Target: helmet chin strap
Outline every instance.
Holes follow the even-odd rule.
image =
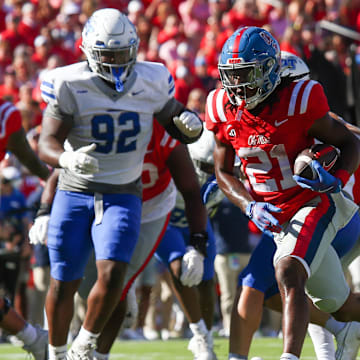
[[[121,76],[124,71],[124,68],[122,67],[114,68],[114,66],[111,70],[115,80],[115,87],[116,91],[120,93],[123,91],[124,87],[124,84],[122,80],[121,82]]]

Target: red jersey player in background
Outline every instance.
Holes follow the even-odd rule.
[[[238,30],[225,42],[218,65],[223,88],[212,91],[207,98],[206,127],[215,133],[216,143],[214,155],[216,177],[220,188],[233,203],[241,208],[260,230],[273,236],[278,248],[273,259],[276,277],[282,300],[283,314],[283,334],[284,338],[282,359],[297,360],[300,356],[309,319],[309,312],[305,290],[317,307],[340,320],[360,320],[359,294],[352,294],[344,277],[339,259],[330,244],[338,231],[348,223],[359,207],[343,196],[341,190],[360,162],[360,142],[346,127],[328,115],[329,107],[321,85],[315,81],[309,80],[296,82],[280,79],[281,61],[279,45],[276,39],[264,29],[253,27],[245,27]],[[315,181],[293,176],[293,163],[298,153],[313,144],[315,139],[334,145],[341,150],[339,170],[332,176],[315,161],[312,165],[319,175]],[[233,173],[235,155],[239,156],[249,185],[248,189]],[[237,355],[228,354],[230,359],[239,359]]]
[[[12,152],[18,159],[31,173],[40,177],[41,179],[46,180],[49,175],[49,170],[45,164],[41,162],[30,146],[26,138],[25,132],[22,126],[20,111],[11,103],[0,99],[0,161],[4,159],[7,151]],[[26,320],[12,308],[10,302],[5,298],[0,297],[0,327],[9,333],[15,336],[24,343],[24,349],[33,354],[36,360],[43,360],[47,359],[47,331],[43,330],[37,326],[33,326],[26,322]]]

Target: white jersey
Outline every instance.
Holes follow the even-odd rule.
[[[141,176],[145,152],[152,134],[154,114],[160,112],[168,101],[173,98],[175,89],[173,79],[164,65],[159,63],[145,62],[137,62],[131,75],[125,84],[124,92],[119,93],[111,88],[97,75],[89,69],[87,62],[81,62],[69,66],[61,67],[49,72],[45,75],[41,85],[42,97],[49,105],[50,116],[60,114],[59,118],[71,117],[73,121],[73,126],[66,140],[65,149],[70,151],[95,142],[98,147],[90,154],[99,160],[99,173],[89,175],[69,174],[91,182],[119,185],[133,182]]]

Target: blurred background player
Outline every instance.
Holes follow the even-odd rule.
[[[0,146],[0,159],[3,160],[7,151],[12,152],[21,163],[28,168],[28,170],[45,181],[49,175],[49,170],[45,164],[41,162],[30,146],[26,138],[25,132],[21,123],[21,116],[19,110],[11,103],[0,99],[0,119],[1,129]],[[10,302],[5,297],[0,297],[0,328],[15,336],[24,343],[24,349],[33,354],[36,360],[45,360],[47,357],[47,332],[26,322],[24,318],[12,308]],[[7,206],[4,201],[1,206]]]
[[[188,349],[193,352],[195,359],[211,360],[216,358],[213,348],[213,342],[211,330],[213,325],[215,305],[214,261],[216,253],[214,236],[209,218],[207,222],[207,241],[206,246],[199,249],[200,254],[194,251],[194,243],[192,238],[187,215],[188,209],[185,205],[183,194],[178,191],[176,206],[172,212],[169,225],[156,251],[155,255],[169,268],[173,282],[173,289],[189,323],[190,329],[193,335],[189,342]],[[214,143],[212,134],[205,129],[199,140],[192,144],[188,145],[189,152],[195,168],[198,180],[202,187],[203,201],[210,216],[224,197],[220,191],[209,192],[206,198],[204,195],[205,190],[212,181],[213,168],[212,155]],[[193,281],[186,281],[183,270],[179,276],[179,268],[184,268],[184,262],[196,262],[199,255],[203,260],[203,269],[198,269],[197,274],[192,274]]]

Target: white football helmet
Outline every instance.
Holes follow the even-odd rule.
[[[102,78],[115,84],[115,87],[118,92],[122,92],[125,81],[129,76],[136,61],[139,39],[135,27],[125,15],[116,9],[110,8],[106,8],[95,11],[85,24],[82,34],[82,43],[81,48],[87,58],[91,70],[96,73]]]
[[[189,153],[193,161],[198,178],[201,185],[214,173],[214,166],[213,153],[215,145],[215,141],[213,133],[204,127],[203,132],[200,138],[196,142],[187,145],[188,147]]]
[[[297,77],[297,80],[310,80],[310,69],[302,59],[296,55],[286,51],[281,51],[281,65],[282,63],[281,72],[281,77],[289,76],[292,77]]]

